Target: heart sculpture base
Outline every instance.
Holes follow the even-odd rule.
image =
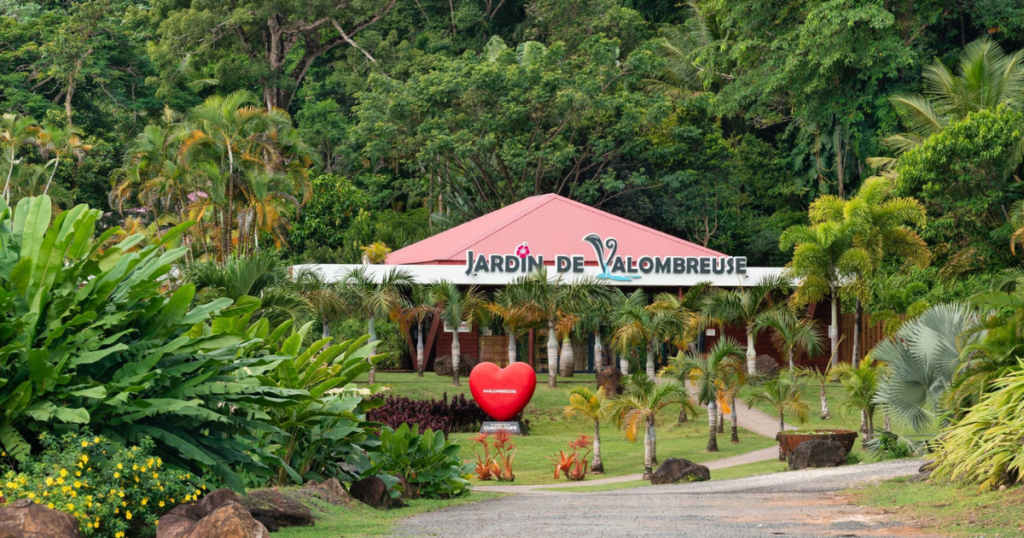
[[[527,435],[527,430],[525,424],[521,422],[515,421],[495,422],[497,421],[485,421],[482,425],[479,433],[488,434],[495,434],[503,431],[513,435]]]
[[[473,368],[469,377],[470,390],[474,399],[488,416],[497,421],[510,421],[520,413],[530,401],[536,387],[536,375],[532,367],[525,363],[519,362],[511,364],[503,369],[491,362],[482,362]]]

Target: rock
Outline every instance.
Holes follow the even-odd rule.
[[[767,378],[772,379],[778,376],[780,368],[775,359],[767,355],[760,355],[755,358],[755,372]]]
[[[796,470],[808,468],[836,467],[845,464],[847,459],[847,451],[839,442],[829,439],[816,439],[801,443],[789,453],[789,470]]]
[[[183,538],[189,534],[196,525],[196,520],[191,519],[178,515],[169,513],[160,517],[157,524],[157,538]]]
[[[279,528],[299,526],[314,526],[315,522],[312,512],[307,510],[301,511],[266,509],[249,509],[250,514],[256,519],[262,522],[270,531],[274,532],[277,530],[271,526],[266,524],[267,520],[271,521],[274,527]]]
[[[75,538],[80,537],[78,521],[71,515],[40,505],[29,499],[21,499],[13,502],[0,510],[0,538]]]
[[[452,377],[451,355],[446,355],[436,359],[434,363],[434,371],[438,376],[448,377]],[[478,359],[472,355],[462,354],[460,356],[459,373],[460,377],[465,377],[469,375],[471,371],[478,363]]]
[[[255,520],[264,525],[264,526],[270,533],[279,532],[280,528],[274,519],[270,517],[258,516],[260,517],[254,516]]]
[[[710,472],[707,466],[696,464],[686,459],[676,458],[667,458],[650,477],[650,481],[652,485],[670,484],[683,480],[690,482],[706,481],[710,479]]]
[[[263,524],[255,520],[250,514],[240,503],[228,501],[198,522],[184,538],[269,538],[269,532]],[[158,532],[160,527],[158,523]]]
[[[389,493],[385,484],[381,479],[375,476],[371,476],[362,479],[352,484],[350,488],[350,495],[357,500],[375,508],[382,509],[387,509],[401,507],[402,505],[401,499],[393,499]]]
[[[420,496],[418,489],[414,486],[401,474],[393,475],[398,479],[398,483],[402,488],[400,496],[401,499],[406,500],[418,499]]]
[[[324,482],[320,483],[309,481],[299,490],[299,495],[310,496],[335,505],[349,505],[352,501],[352,497],[343,488],[337,479],[331,478]]]
[[[930,472],[934,470],[937,465],[937,461],[928,461],[920,466],[918,472],[921,473]]]
[[[194,522],[202,518],[199,514],[195,503],[188,503],[176,506],[166,513],[165,516],[172,515],[193,521]]]
[[[617,395],[622,393],[621,381],[622,373],[620,369],[613,365],[604,369],[597,374],[595,379],[598,388],[603,388],[607,397],[613,398]]]
[[[210,492],[202,497],[195,505],[196,520],[202,519],[230,502],[241,503],[238,496],[232,489],[222,488]]]

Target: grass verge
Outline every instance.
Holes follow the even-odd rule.
[[[976,486],[932,482],[909,482],[905,477],[884,482],[875,486],[849,492],[850,500],[858,505],[882,509],[897,519],[936,533],[957,538],[978,537],[1011,537],[1024,535],[1024,488],[1018,486],[1002,491],[979,492]]]
[[[386,536],[391,534],[399,520],[411,516],[444,508],[495,498],[496,494],[475,492],[466,497],[449,500],[436,500],[420,499],[409,501],[406,507],[386,511],[376,510],[355,501],[349,506],[339,506],[322,503],[312,507],[318,519],[314,527],[294,527],[282,529],[273,534],[274,538],[319,538],[340,536],[351,537]]]

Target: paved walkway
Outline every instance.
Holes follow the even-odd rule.
[[[553,484],[539,485],[473,486],[475,491],[500,493],[549,493],[553,490],[564,488],[642,481],[642,473],[577,482],[565,482]],[[748,409],[745,403],[737,400],[737,412],[739,425],[749,431],[773,439],[778,431],[778,419],[756,408]],[[722,469],[752,463],[777,459],[780,450],[776,447],[770,447],[747,453],[702,463],[711,470]],[[726,421],[731,421],[731,415],[725,414]],[[787,424],[785,429],[796,429]]]

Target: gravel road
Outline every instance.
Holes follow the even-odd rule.
[[[916,474],[920,461],[898,461],[836,468],[798,471],[713,482],[644,487],[596,493],[561,493],[552,490],[504,497],[419,515],[406,519],[397,531],[396,536],[410,537],[563,538],[568,536],[639,537],[759,538],[779,536],[822,537],[899,537],[927,535],[889,520],[885,516],[847,504],[838,496],[842,490],[895,477]]]

